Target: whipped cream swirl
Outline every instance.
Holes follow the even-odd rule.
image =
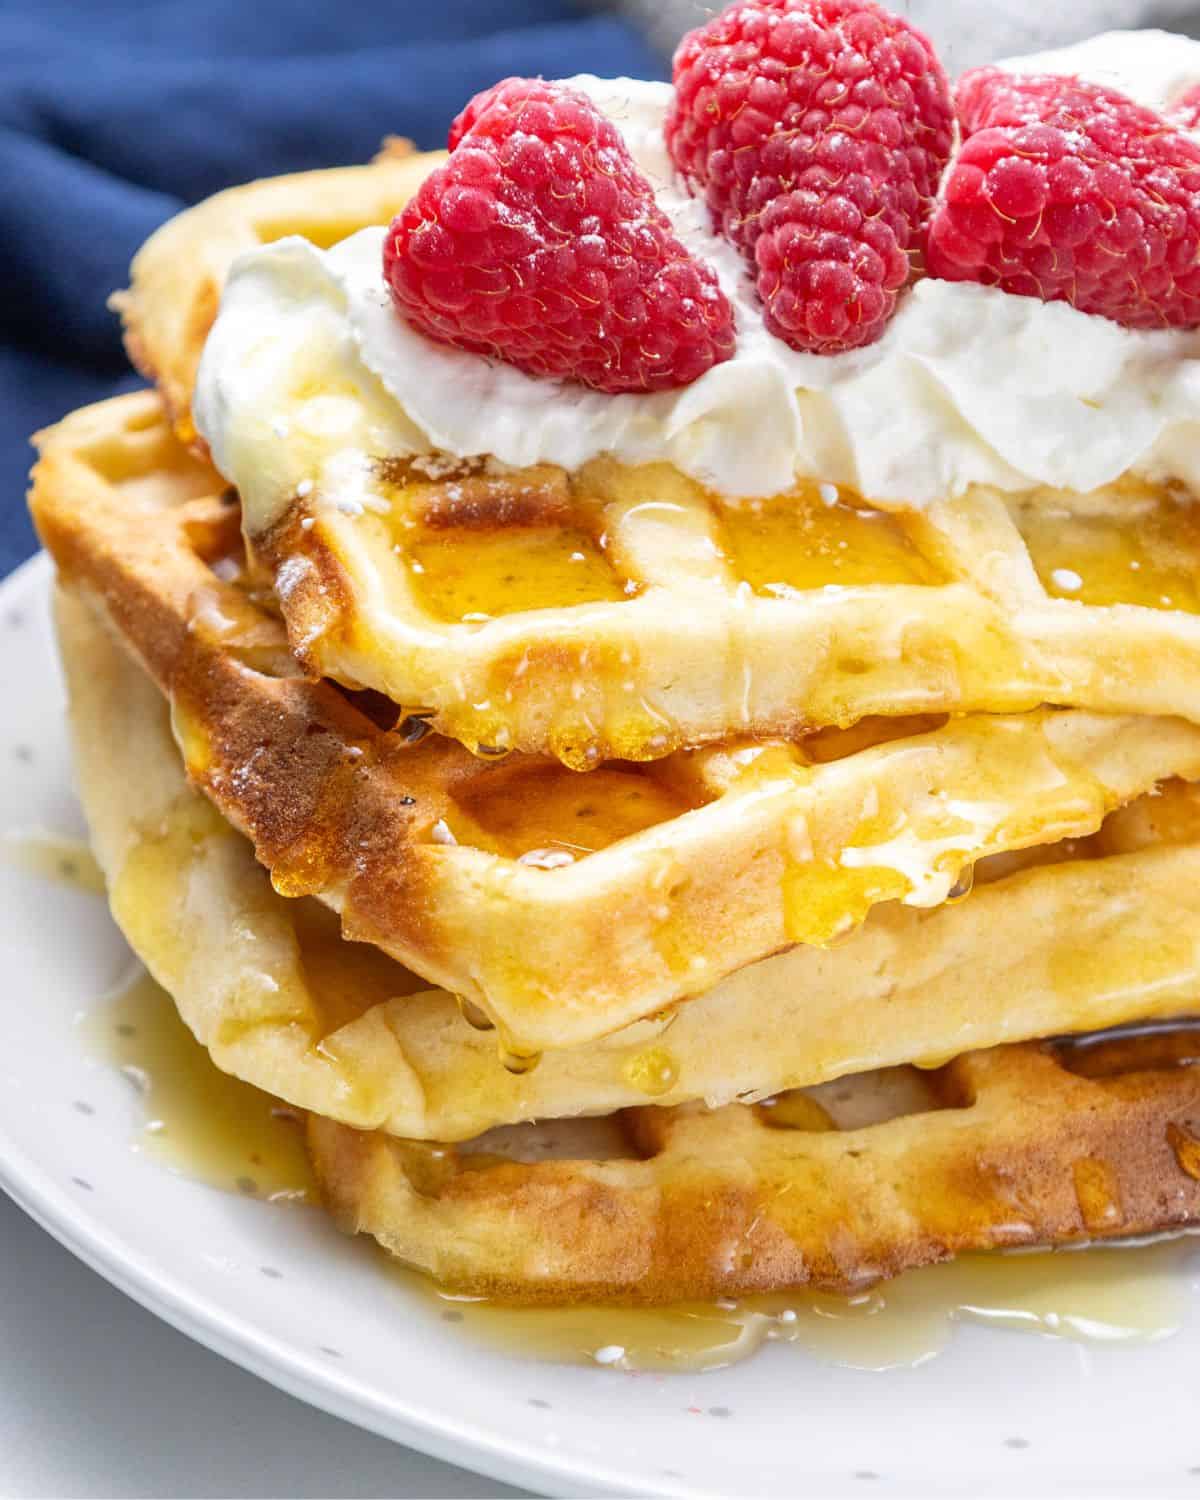
[[[1085,492],[1131,472],[1200,487],[1200,332],[1127,330],[1103,318],[974,284],[923,279],[906,292],[884,337],[869,348],[831,357],[799,353],[769,334],[739,254],[711,229],[704,203],[689,196],[670,163],[661,132],[670,86],[630,80],[572,79],[615,121],[683,243],[713,266],[736,312],[736,355],[678,392],[610,395],[529,376],[513,367],[432,342],[397,316],[381,278],[383,227],[367,228],[326,252],[295,236],[254,250],[235,262],[199,372],[194,415],[221,471],[242,489],[260,527],[289,499],[280,489],[307,478],[326,488],[364,469],[355,458],[432,448],[463,457],[486,453],[514,467],[549,462],[572,469],[605,452],[631,464],[664,460],[728,497],[763,496],[786,490],[800,476],[847,486],[885,507],[920,507],[983,483],[1013,492],[1043,485]],[[1010,70],[1074,74],[1121,89],[1150,107],[1165,108],[1200,77],[1200,42],[1153,31],[1105,34],[1079,46],[1002,64]],[[293,439],[281,454],[279,432]]]

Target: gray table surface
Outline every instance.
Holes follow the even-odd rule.
[[[426,1457],[307,1407],[189,1340],[128,1299],[63,1249],[7,1198],[0,1198],[0,1497],[161,1497],[172,1500],[188,1497],[505,1497],[526,1493]]]

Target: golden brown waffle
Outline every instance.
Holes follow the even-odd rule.
[[[853,1076],[822,1088],[717,1110],[640,1107],[611,1118],[502,1128],[463,1148],[384,1139],[313,1116],[309,1142],[329,1202],[345,1227],[373,1232],[389,1250],[458,1289],[521,1300],[678,1300],[810,1284],[842,1291],[969,1248],[1066,1242],[1181,1227],[1200,1217],[1200,1032],[1193,1029],[1127,1041],[1102,1039],[974,1053],[930,1074],[906,1067]],[[286,903],[272,892],[245,844],[185,781],[157,693],[83,601],[64,594],[58,604],[83,794],[118,920],[220,1062],[306,1105],[360,1120],[389,1072],[403,1090],[430,1089],[429,1118],[436,1118],[438,1082],[422,1072],[419,1042],[436,1002],[451,1049],[466,1048],[469,1034],[444,997],[393,998],[412,979],[372,949],[341,942],[312,902]],[[975,983],[981,1016],[1000,997],[1020,1013],[1020,953],[1002,973],[985,950],[976,969],[962,918],[974,910],[1038,947],[1027,898],[1049,896],[1043,921],[1079,920],[1070,972],[1079,1020],[1107,962],[1127,963],[1144,935],[1138,928],[1087,954],[1094,890],[1076,891],[1082,909],[1074,914],[1049,878],[1109,866],[1133,911],[1149,897],[1135,853],[1073,865],[1069,860],[998,879],[967,906],[909,920],[959,932],[944,945],[961,959],[960,991]],[[1115,815],[1101,835],[1101,847],[1159,846],[1163,827],[1194,832],[1195,803],[1174,796]],[[910,932],[891,956],[920,983],[928,963],[919,933]],[[909,997],[874,994],[856,1008],[866,1034],[874,1011],[904,1008]],[[788,1016],[762,1016],[780,1046],[788,1045]],[[1138,970],[1153,1002],[1155,958]],[[740,1002],[750,1012],[775,994],[748,992]],[[957,997],[929,975],[934,1000]],[[941,1025],[961,1039],[952,1007]],[[699,1001],[679,1018],[682,1025],[709,1002]],[[492,1056],[493,1083],[508,1082]]]
[[[1030,851],[1041,863],[1015,872],[982,868],[972,900],[930,912],[882,906],[852,939],[830,952],[801,947],[743,970],[668,1020],[642,1023],[591,1045],[548,1054],[536,1070],[517,1076],[500,1067],[493,1038],[469,1025],[448,993],[432,990],[370,945],[345,943],[331,914],[312,900],[286,901],[274,892],[248,845],[186,781],[161,695],[84,600],[62,593],[58,602],[60,641],[68,678],[80,790],[116,919],[145,965],[172,994],[185,1021],[221,1067],[301,1107],[357,1127],[443,1141],[471,1138],[500,1123],[611,1112],[649,1100],[668,1106],[703,1097],[714,1106],[916,1059],[926,1063],[981,1046],[1200,1010],[1200,794],[1180,784],[1113,814],[1091,841]]]
[[[282,388],[264,394],[264,410],[288,419],[289,436],[245,443],[243,471],[227,475],[242,489],[249,536],[274,575],[292,643],[314,673],[377,689],[475,750],[518,748],[587,768],[611,756],[637,761],[740,734],[782,734],[879,715],[972,710],[1013,713],[1049,702],[1111,712],[1200,716],[1200,528],[1195,507],[1171,491],[1128,480],[1088,495],[1045,491],[1010,498],[985,488],[922,513],[888,514],[849,494],[825,506],[815,485],[770,502],[726,504],[665,465],[631,470],[605,460],[572,475],[550,468],[514,472],[483,461],[448,470],[401,447],[374,453],[373,494],[387,514],[364,511],[313,472],[329,443],[306,434],[304,401],[324,398],[318,373],[286,363]],[[293,231],[321,242],[386,218],[437,157],[257,183],[220,196],[163,228],[138,256],[123,310],[133,357],[159,379],[173,409],[183,413],[226,269],[237,251]],[[369,375],[354,400],[382,432],[404,429],[387,394]]]
[[[415,155],[400,141],[383,151],[373,164],[283,176],[229,189],[172,218],[142,247],[131,268],[134,292],[114,295],[110,303],[122,316],[129,355],[141,371],[157,382],[184,442],[196,440],[189,410],[196,372],[205,338],[212,324],[230,265],[241,253],[297,232],[317,245],[328,247],[367,223],[388,223],[439,159],[439,154]]]
[[[1200,1223],[1200,1034],[1183,1031],[1078,1049],[1028,1045],[968,1054],[926,1078],[903,1077],[911,1113],[854,1128],[885,1078],[852,1080],[819,1097],[787,1096],[771,1108],[735,1104],[716,1111],[646,1107],[620,1114],[606,1146],[574,1140],[567,1124],[511,1128],[461,1148],[420,1145],[310,1117],[309,1145],[328,1204],[345,1229],[373,1234],[392,1254],[453,1290],[520,1302],[610,1301],[647,1303],[741,1295],[804,1286],[843,1292],[970,1250],[1072,1243],[1179,1228]],[[845,1130],[835,1128],[840,1108],[850,1113]]]
[[[978,858],[1094,832],[1106,813],[1173,775],[1200,777],[1200,729],[1182,721],[1047,711],[1018,717],[973,716],[876,744],[877,727],[790,743],[762,743],[681,754],[648,767],[611,766],[581,777],[536,757],[483,762],[384,705],[299,676],[267,607],[239,579],[236,506],[212,473],[175,444],[155,395],[141,394],[83,409],[43,435],[31,502],[38,528],[67,580],[95,595],[169,700],[190,774],[254,845],[284,895],[316,894],[340,911],[348,934],[373,942],[433,981],[479,1005],[497,1023],[510,1052],[526,1053],[587,1042],[707,990],[738,967],[797,942],[820,943],[848,932],[880,901],[937,904]]]

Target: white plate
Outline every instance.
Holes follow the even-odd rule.
[[[0,1184],[50,1232],[110,1281],[184,1332],[293,1394],[376,1432],[502,1479],[559,1494],[904,1496],[1185,1495],[1200,1495],[1200,1286],[1193,1286],[1185,1328],[1164,1343],[1104,1348],[976,1327],[959,1327],[945,1354],[917,1368],[875,1373],[822,1366],[794,1348],[769,1347],[744,1365],[707,1375],[640,1375],[527,1361],[480,1348],[439,1318],[435,1307],[379,1273],[376,1262],[313,1213],[238,1199],[175,1175],[130,1150],[136,1105],[126,1081],[87,1051],[76,1020],[128,967],[128,953],[98,899],[0,863],[0,937],[4,1005],[0,1073]],[[71,790],[61,687],[47,620],[48,565],[38,558],[0,586],[0,831],[40,827],[76,835],[83,829]]]

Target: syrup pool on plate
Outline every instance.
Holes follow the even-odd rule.
[[[516,1309],[431,1292],[442,1307],[442,1316],[485,1345],[529,1357],[631,1370],[704,1372],[738,1362],[768,1343],[787,1344],[828,1364],[878,1371],[924,1363],[948,1346],[957,1323],[972,1322],[1088,1343],[1148,1342],[1177,1332],[1187,1313],[1189,1271],[1200,1272],[1200,1240],[1186,1235],[1139,1244],[1033,1253],[979,1254],[912,1272],[853,1297],[801,1292],[655,1309],[585,1307]]]
[[[132,1143],[137,1150],[176,1171],[222,1189],[272,1201],[315,1201],[316,1193],[304,1145],[302,1115],[259,1089],[218,1070],[181,1020],[169,995],[141,970],[134,979],[85,1014],[80,1024],[91,1050],[126,1076],[140,1098],[143,1118]]]
[[[45,831],[8,833],[0,843],[0,861],[23,871],[83,891],[103,895],[105,888],[104,877],[88,845],[78,839]]]
[[[627,1370],[705,1371],[736,1363],[768,1343],[788,1344],[821,1361],[858,1369],[879,1370],[921,1364],[946,1348],[957,1323],[966,1321],[1088,1342],[1150,1341],[1172,1335],[1186,1316],[1190,1274],[1200,1272],[1200,1238],[1179,1236],[1136,1245],[1047,1252],[975,1255],[908,1274],[851,1298],[803,1292],[653,1309],[585,1307],[516,1309],[446,1294],[363,1243],[364,1252],[379,1258],[384,1278],[410,1303],[416,1296],[466,1337],[517,1356]],[[219,1072],[179,1018],[171,999],[143,974],[116,994],[100,1000],[80,1023],[93,1051],[125,1072],[139,1092],[144,1118],[131,1144],[168,1167],[214,1186],[275,1201],[315,1198],[296,1113],[255,1088]]]

